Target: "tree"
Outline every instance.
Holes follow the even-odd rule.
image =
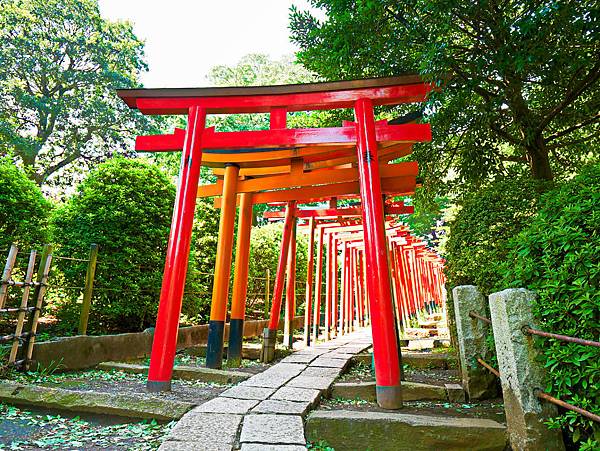
[[[442,86],[441,91],[432,95],[425,112],[434,134],[434,145],[417,146],[415,154],[421,163],[428,181],[443,181],[451,168],[450,186],[463,190],[470,184],[476,184],[495,174],[507,174],[511,165],[529,172],[531,178],[550,180],[575,168],[598,155],[600,131],[600,64],[599,11],[597,2],[580,0],[455,2],[443,0],[311,0],[311,4],[326,12],[326,20],[320,21],[309,12],[291,8],[291,39],[300,46],[299,61],[308,68],[329,79],[393,75],[416,70],[426,79]]]
[[[47,242],[47,220],[52,206],[43,196],[39,187],[29,180],[26,175],[6,159],[0,159],[0,211],[0,259],[3,259],[11,243],[21,246],[27,246],[32,245],[39,246]]]
[[[137,87],[139,71],[147,69],[143,60],[143,43],[134,34],[130,24],[122,22],[114,23],[101,18],[96,0],[0,0],[0,142],[6,150],[0,153],[9,155],[24,168],[30,178],[39,185],[51,183],[67,184],[69,177],[59,180],[50,178],[59,171],[64,175],[77,168],[85,168],[127,147],[128,138],[147,124],[147,120],[131,111],[115,94],[114,89]]]

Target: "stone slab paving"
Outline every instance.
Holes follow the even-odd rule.
[[[303,419],[311,408],[317,405],[321,397],[329,392],[334,381],[344,370],[353,356],[371,346],[369,330],[363,329],[308,348],[301,349],[261,373],[255,375],[224,392],[219,396],[195,408],[182,417],[161,446],[159,451],[209,450],[276,451],[298,451],[306,449],[306,444]]]

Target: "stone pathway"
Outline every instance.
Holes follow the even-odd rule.
[[[183,416],[160,447],[159,451],[209,450],[214,451],[241,449],[241,451],[300,451],[306,449],[304,418],[310,409],[317,405],[321,397],[328,393],[335,379],[346,367],[353,356],[371,346],[371,338],[369,329],[362,329],[315,346],[297,351],[261,373],[255,375],[224,392],[218,397],[198,406]]]

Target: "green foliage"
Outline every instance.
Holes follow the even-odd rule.
[[[139,72],[146,69],[143,59],[143,43],[134,35],[131,23],[106,21],[100,15],[97,0],[0,0],[0,145],[25,167],[29,176],[39,184],[69,185],[74,171],[88,168],[95,163],[130,146],[132,136],[149,124],[147,119],[128,108],[116,95],[115,89],[137,87]],[[60,170],[60,177],[50,177]]]
[[[175,195],[175,187],[157,168],[141,161],[116,158],[100,165],[79,185],[77,193],[58,209],[52,219],[53,236],[59,254],[74,257],[87,257],[87,251],[92,243],[100,245],[93,302],[89,328],[92,332],[135,331],[153,325],[158,303],[165,255]],[[65,328],[74,328],[79,313],[78,290],[70,290],[56,308]],[[87,262],[59,261],[55,264],[62,274],[67,286],[82,286]],[[186,286],[187,291],[193,291],[194,275],[192,270]],[[195,306],[186,300],[187,310]]]
[[[43,196],[40,189],[20,170],[8,159],[0,159],[0,259],[6,257],[5,253],[13,242],[21,247],[32,246],[39,246],[46,243],[48,238],[46,224],[51,208],[50,204]]]
[[[449,286],[453,287],[458,285],[471,284],[479,286],[484,293],[490,293],[502,276],[500,269],[508,254],[508,241],[529,224],[537,208],[539,197],[545,184],[525,178],[516,177],[498,181],[490,184],[477,193],[466,196],[461,203],[462,207],[450,224],[450,231],[446,246],[446,271]]]
[[[441,91],[431,95],[425,111],[425,120],[432,123],[433,144],[415,145],[415,154],[426,182],[434,194],[447,194],[447,188],[462,192],[496,175],[508,175],[511,165],[529,170],[533,178],[548,179],[569,174],[598,154],[600,67],[598,56],[600,50],[598,4],[590,0],[557,0],[549,2],[518,0],[507,2],[455,2],[444,0],[310,0],[311,5],[322,10],[325,18],[321,20],[310,12],[292,8],[290,23],[292,41],[300,46],[298,60],[309,69],[330,80],[378,76],[400,75],[407,72],[420,72],[427,80],[443,85]]]
[[[572,180],[543,196],[540,203],[540,208],[532,223],[510,242],[510,252],[503,267],[504,275],[503,286],[525,287],[533,290],[539,295],[533,309],[541,329],[552,332],[596,341],[600,341],[600,257],[600,164],[588,168]],[[566,343],[555,340],[540,339],[536,340],[542,352],[547,373],[547,391],[558,398],[600,415],[600,352],[598,348]],[[591,421],[573,412],[569,412],[550,422],[553,427],[561,426],[571,432],[574,442],[579,442],[582,449],[600,449],[600,428]]]
[[[139,451],[148,451],[156,449],[160,446],[161,438],[169,432],[176,422],[164,424],[159,423],[154,420],[145,420],[138,422],[127,422],[116,424],[106,424],[102,421],[84,420],[79,417],[64,417],[57,415],[35,413],[6,404],[0,403],[0,414],[4,423],[16,433],[14,437],[6,437],[10,440],[6,445],[0,444],[0,449],[20,450],[33,449],[53,450],[76,449],[125,449]]]
[[[283,225],[282,223],[271,223],[260,227],[254,227],[252,231],[251,238],[250,258],[249,267],[249,280],[248,293],[257,295],[255,297],[262,297],[265,289],[264,280],[268,268],[271,274],[270,291],[271,289],[270,297],[271,299],[276,274],[280,251]],[[296,283],[296,304],[300,312],[304,303],[304,299],[306,277],[308,246],[307,238],[304,234],[297,233]],[[252,301],[250,294],[248,302]]]

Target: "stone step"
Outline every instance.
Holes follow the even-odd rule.
[[[130,418],[154,419],[167,421],[181,418],[186,412],[193,408],[195,404],[154,397],[97,392],[93,391],[79,391],[7,382],[0,382],[0,401],[7,402],[14,405],[31,406],[68,411],[120,416]]]
[[[404,401],[418,401],[431,400],[450,401],[457,400],[464,401],[464,393],[462,387],[458,386],[459,390],[462,394],[462,399],[453,384],[449,384],[451,392],[450,393],[448,387],[407,381],[403,381],[401,385],[402,387],[402,397]],[[373,402],[376,401],[376,386],[375,382],[338,382],[333,385],[331,397],[353,400],[360,399]]]
[[[228,370],[222,370],[199,367],[186,366],[182,365],[178,365],[173,368],[173,379],[190,380],[227,384],[240,382],[248,379],[251,375],[243,372]],[[137,374],[147,374],[149,368],[147,365],[135,364],[131,364],[119,362],[103,362],[98,365],[99,369],[107,371],[114,370]]]
[[[444,353],[412,352],[402,350],[402,363],[415,368],[426,369],[434,368],[445,369],[456,367],[457,361],[455,358]],[[362,353],[353,357],[352,361],[356,363],[359,362],[370,365],[372,361],[372,354]]]
[[[312,441],[323,440],[337,451],[346,451],[368,449],[384,451],[471,450],[503,451],[507,445],[506,426],[489,419],[447,417],[389,412],[372,412],[341,410],[335,411],[315,411],[308,416],[305,429],[307,440]]]

